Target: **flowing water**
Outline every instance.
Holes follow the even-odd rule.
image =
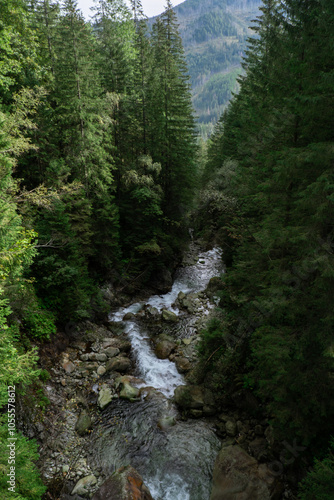
[[[212,471],[214,462],[220,447],[220,443],[210,425],[203,420],[181,420],[171,398],[177,386],[185,384],[184,377],[177,372],[174,362],[157,359],[150,345],[148,328],[138,318],[123,322],[124,329],[132,343],[132,349],[136,359],[137,375],[145,382],[141,385],[153,388],[147,391],[142,400],[134,403],[118,400],[104,409],[102,417],[103,421],[94,440],[94,458],[107,475],[122,466],[130,464],[138,470],[150,490],[154,500],[208,500],[210,496]],[[222,272],[221,252],[219,248],[199,254],[197,264],[181,268],[177,271],[171,291],[164,295],[156,295],[144,302],[137,302],[110,315],[110,321],[122,323],[124,315],[130,312],[138,313],[146,303],[160,310],[167,309],[179,314],[178,308],[174,304],[180,291],[185,293],[198,292],[205,289],[210,279]],[[192,331],[192,318],[189,316],[180,322],[179,331],[180,336],[188,336]],[[166,418],[174,424],[166,428],[159,423]],[[201,316],[208,314],[208,309],[202,306]]]

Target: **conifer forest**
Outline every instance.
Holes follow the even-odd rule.
[[[334,500],[334,1],[328,0],[186,0],[175,8],[166,0],[164,13],[148,20],[140,0],[95,0],[91,18],[87,21],[75,0],[0,0],[0,500]]]

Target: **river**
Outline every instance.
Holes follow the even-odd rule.
[[[176,387],[185,384],[184,377],[178,373],[174,362],[158,359],[151,347],[149,326],[137,316],[127,321],[122,320],[127,313],[137,313],[147,304],[161,311],[167,309],[180,316],[180,321],[172,328],[167,324],[162,328],[179,339],[193,335],[193,317],[182,314],[174,304],[180,292],[187,294],[203,291],[212,277],[219,275],[222,271],[221,249],[215,249],[199,254],[196,264],[180,268],[176,273],[174,283],[170,292],[164,295],[156,295],[145,301],[135,303],[125,308],[121,308],[110,315],[110,321],[120,323],[131,341],[136,363],[136,376],[142,380],[140,386],[155,388],[146,392],[147,396],[136,402],[117,400],[103,411],[101,424],[94,435],[95,461],[107,475],[122,466],[130,464],[138,470],[150,490],[154,500],[208,500],[210,496],[212,471],[215,459],[220,448],[220,443],[209,423],[204,420],[182,419],[172,401],[172,397]],[[200,316],[206,316],[213,306],[206,302],[199,310]],[[159,423],[163,419],[174,424],[162,429]]]

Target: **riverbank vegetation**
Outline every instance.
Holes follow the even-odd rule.
[[[157,280],[175,265],[185,240],[185,216],[190,206],[197,179],[195,161],[196,151],[192,111],[187,72],[175,15],[168,0],[165,13],[156,20],[149,37],[140,1],[134,0],[130,4],[105,0],[97,1],[92,22],[87,24],[75,0],[61,2],[46,0],[2,0],[0,27],[0,196],[1,360],[1,406],[6,405],[7,385],[25,386],[38,376],[32,342],[47,339],[66,323],[105,314],[106,308],[99,293],[99,286],[106,281],[133,292],[153,278]],[[43,487],[39,485],[27,492],[17,476],[17,498],[39,498]],[[35,459],[35,448],[32,444],[30,460]],[[6,481],[0,485],[6,496]]]
[[[202,356],[225,397],[237,388],[252,391],[269,412],[277,435],[286,440],[296,440],[307,448],[309,453],[326,453],[333,430],[333,371],[333,298],[334,294],[333,225],[333,103],[333,6],[332,2],[314,0],[306,2],[265,0],[255,30],[257,38],[251,39],[244,63],[245,76],[240,78],[240,91],[221,118],[209,143],[205,177],[209,181],[201,195],[198,217],[199,228],[203,237],[216,239],[225,249],[227,271],[221,282],[220,301],[220,318],[209,326],[202,339]],[[305,484],[301,498],[326,499],[333,487],[331,467],[331,458],[327,458],[323,464],[319,463]]]

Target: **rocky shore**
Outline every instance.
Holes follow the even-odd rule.
[[[45,411],[38,407],[30,408],[21,419],[20,426],[29,437],[37,439],[40,446],[40,470],[49,489],[46,498],[66,500],[78,500],[90,498],[94,500],[152,500],[151,495],[138,472],[130,466],[119,469],[113,476],[107,476],[101,467],[95,467],[92,458],[93,451],[91,435],[101,420],[101,412],[116,400],[123,399],[132,402],[147,398],[154,389],[144,387],[143,381],[135,377],[135,362],[131,344],[121,324],[112,322],[101,325],[86,322],[75,326],[72,331],[66,347],[60,349],[53,359],[49,359],[47,350],[41,352],[41,362],[51,376],[44,384],[44,394],[50,403]],[[208,318],[214,311],[218,281],[213,277],[205,291],[187,294],[180,292],[174,305],[180,310],[178,315],[169,309],[159,312],[157,308],[145,304],[136,314],[130,313],[123,320],[136,320],[150,324],[151,343],[158,359],[168,359],[175,363],[178,372],[184,375],[186,382],[175,390],[174,401],[180,412],[178,419],[203,419],[209,421],[222,443],[222,448],[215,463],[211,500],[259,500],[289,498],[289,491],[285,488],[282,471],[275,471],[274,466],[278,461],[280,445],[275,440],[267,418],[263,416],[253,395],[243,390],[233,395],[234,407],[223,407],[219,398],[198,375],[199,362],[198,355],[199,334]],[[191,326],[185,338],[182,332],[182,320],[191,317]],[[168,419],[158,423],[162,431],[175,423]]]

